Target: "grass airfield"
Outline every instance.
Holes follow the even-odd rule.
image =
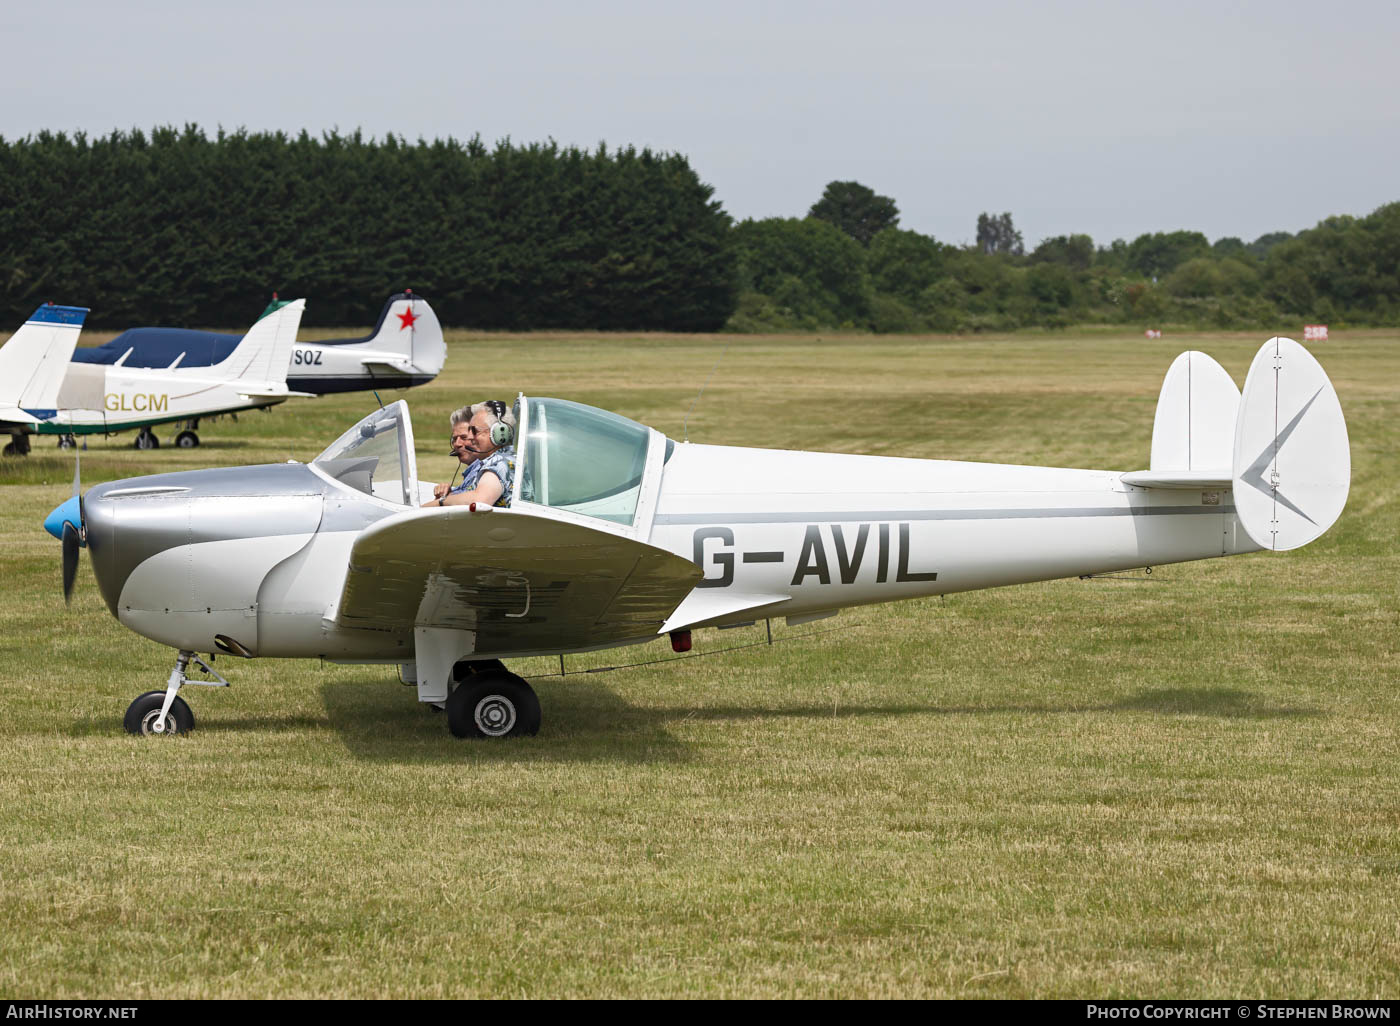
[[[121,713],[138,693],[163,687],[174,653],[121,628],[103,606],[85,558],[70,609],[61,602],[59,547],[39,521],[71,492],[72,457],[42,438],[29,458],[0,463],[4,635],[0,646],[0,997],[1395,997],[1400,990],[1400,722],[1396,542],[1400,519],[1400,332],[1340,332],[1314,350],[1338,387],[1352,439],[1353,489],[1339,524],[1306,549],[1157,568],[1150,578],[1055,582],[856,610],[801,628],[773,624],[777,644],[596,674],[586,668],[671,657],[666,642],[582,656],[511,664],[534,683],[545,712],[539,737],[503,743],[462,743],[384,667],[220,658],[230,690],[185,689],[199,725],[190,737],[140,740],[122,732]],[[1264,334],[1180,334],[1149,342],[1130,332],[1096,331],[988,338],[520,335],[451,334],[445,373],[409,398],[424,479],[447,479],[446,415],[462,402],[523,392],[599,404],[681,438],[687,408],[727,347],[687,425],[691,441],[1126,470],[1147,466],[1156,396],[1170,359],[1187,347],[1212,353],[1240,383]],[[88,441],[83,484],[175,469],[308,459],[375,404],[369,393],[304,401],[202,425],[200,449],[136,452],[128,435]],[[758,627],[695,634],[700,653],[764,640]]]

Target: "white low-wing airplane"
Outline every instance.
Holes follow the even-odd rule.
[[[123,625],[180,652],[165,688],[138,697],[126,712],[125,727],[136,733],[184,732],[194,726],[191,710],[178,695],[195,652],[400,664],[422,702],[444,705],[453,734],[480,737],[535,733],[541,712],[532,689],[498,660],[634,644],[668,633],[676,650],[688,649],[691,629],[785,616],[790,624],[818,619],[844,607],[1302,545],[1321,535],[1340,515],[1350,485],[1350,452],[1340,403],[1320,364],[1296,341],[1275,337],[1258,351],[1241,394],[1222,367],[1201,352],[1182,353],[1167,374],[1157,408],[1149,469],[1129,473],[676,444],[650,428],[601,410],[557,399],[519,397],[516,491],[508,508],[420,507],[408,410],[402,401],[365,417],[311,463],[193,471],[107,483],[55,509],[45,526],[64,540],[65,594],[71,587],[80,544],[87,544],[102,597]]]
[[[179,354],[167,366],[158,368],[129,367],[119,358],[115,364],[71,363],[82,318],[61,311],[87,312],[84,308],[44,306],[0,348],[0,428],[13,436],[6,455],[28,453],[28,434],[68,435],[113,433],[139,427],[137,448],[154,448],[157,444],[150,426],[172,422],[197,423],[199,418],[271,406],[301,393],[288,388],[286,371],[305,302],[298,299],[262,317],[223,359],[209,366],[184,367]],[[198,445],[198,436],[189,425],[175,440],[181,448]],[[71,320],[58,324],[44,318],[68,316]]]

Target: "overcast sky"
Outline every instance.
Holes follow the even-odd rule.
[[[683,153],[735,219],[804,215],[829,181],[854,179],[897,201],[902,225],[954,244],[973,240],[978,212],[1011,212],[1029,247],[1045,237],[1085,231],[1101,244],[1151,231],[1195,229],[1214,239],[1303,229],[1334,213],[1363,215],[1400,197],[1400,6],[1394,3],[1186,0],[1168,3],[846,2],[528,2],[383,4],[242,1],[219,5],[71,0],[61,5],[6,3],[0,9],[5,85],[0,92],[0,134],[11,140],[42,130],[95,133],[165,124],[319,133],[333,128],[424,137],[646,146]]]

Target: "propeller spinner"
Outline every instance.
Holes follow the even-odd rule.
[[[74,493],[72,497],[55,508],[44,521],[44,529],[62,542],[63,576],[63,590],[65,602],[69,604],[77,570],[80,548],[85,546],[85,524],[80,475],[80,459],[75,459]]]

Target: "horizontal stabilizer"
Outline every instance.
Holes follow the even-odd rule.
[[[1205,488],[1228,489],[1232,486],[1232,474],[1230,468],[1217,468],[1215,469],[1196,472],[1184,471],[1137,471],[1123,474],[1120,479],[1126,484],[1138,487],[1165,489],[1190,490]]]
[[[1236,511],[1246,532],[1260,547],[1280,551],[1301,547],[1321,535],[1335,522],[1346,503],[1350,481],[1349,441],[1340,402],[1324,370],[1308,350],[1292,339],[1277,337],[1266,342],[1255,357],[1245,382],[1234,440],[1233,483]]]
[[[48,411],[58,407],[57,398],[88,309],[48,304],[40,307],[10,338],[0,349],[0,405]]]
[[[392,361],[381,359],[368,359],[361,360],[361,365],[372,374],[382,374],[387,376],[404,375],[414,373],[416,367],[408,361]]]

